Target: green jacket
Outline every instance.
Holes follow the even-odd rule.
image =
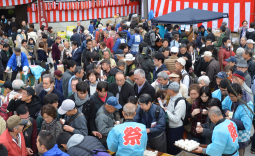
[[[99,51],[99,60],[102,60],[103,59],[103,55],[102,50],[101,48]],[[109,52],[110,56],[110,58],[112,58],[111,54],[111,50],[109,48],[105,49]]]
[[[214,44],[215,47],[221,47],[223,43],[222,44],[222,39],[225,37],[227,37],[227,35],[224,31],[224,33],[222,33],[218,39],[217,43]]]
[[[115,82],[115,76],[108,75],[107,78],[107,82],[110,84],[114,82]]]
[[[128,74],[131,70],[136,68],[135,63],[134,65],[134,61],[131,65],[126,65],[126,71],[125,76],[129,75]]]
[[[14,44],[12,40],[13,39],[9,39],[9,42],[8,43],[11,48],[14,48]]]

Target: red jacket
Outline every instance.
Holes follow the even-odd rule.
[[[27,156],[27,154],[25,142],[24,138],[23,133],[20,133],[21,139],[21,148],[14,142],[12,137],[8,131],[8,129],[7,129],[1,134],[0,139],[0,144],[2,144],[7,148],[8,152],[8,156]]]
[[[218,54],[219,58],[220,70],[223,71],[223,69],[227,64],[226,60],[224,59],[228,59],[230,56],[235,56],[235,54],[231,49],[231,47],[229,51],[224,45],[222,46],[221,46],[219,51]],[[230,54],[231,52],[231,55]]]
[[[106,47],[110,49],[113,54],[113,50],[112,49],[114,45],[114,41],[112,37],[111,37],[106,38],[108,39],[104,38],[104,42],[106,43]]]

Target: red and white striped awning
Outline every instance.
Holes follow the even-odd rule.
[[[248,23],[248,27],[250,23],[254,21],[254,17],[250,14],[255,12],[254,0],[200,0],[148,0],[148,11],[153,10],[155,17],[156,17],[172,12],[184,9],[189,7],[192,8],[200,9],[219,12],[228,13],[229,13],[229,20],[228,22],[228,18],[207,22],[201,23],[206,27],[204,28],[210,27],[213,29],[219,28],[223,20],[224,21],[228,23],[230,22],[230,26],[231,30],[237,32],[240,27],[242,26],[242,23],[245,19]],[[202,24],[198,24],[198,26],[200,25]]]
[[[80,21],[93,19],[100,18],[111,18],[118,13],[122,16],[126,16],[131,13],[135,13],[139,14],[140,7],[139,5],[139,1],[134,1],[136,2],[131,2],[127,5],[121,6],[110,6],[94,8],[87,9],[71,10],[58,10],[60,9],[52,10],[47,10],[46,12],[46,16],[48,20],[48,22],[58,22],[77,21],[81,20]],[[31,7],[28,7],[27,9],[28,23],[38,23],[38,10],[37,8],[35,12],[32,11]]]
[[[0,0],[0,7],[9,6],[21,5],[24,4],[30,3],[34,0]]]

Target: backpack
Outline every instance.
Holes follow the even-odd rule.
[[[92,151],[84,147],[80,146],[74,146],[76,147],[84,150],[91,154],[93,156],[112,156],[107,152],[109,151],[98,149],[96,149]]]
[[[0,115],[6,122],[7,120],[10,116],[10,115],[7,109],[8,104],[5,103],[1,105],[3,106],[0,107]]]
[[[183,120],[181,117],[182,123],[183,121],[183,126],[187,125],[188,124],[189,124],[188,118],[190,117],[190,113],[188,112],[191,112],[192,106],[192,105],[187,102],[185,98],[181,97],[180,97],[177,99],[176,100],[174,104],[174,108],[175,108],[177,104],[180,100],[184,100],[186,105],[186,108],[185,117]]]
[[[139,54],[136,59],[137,61],[135,65],[135,69],[143,69],[144,71],[142,64],[141,63],[146,59],[143,59],[140,63],[139,58]]]
[[[189,85],[197,83],[196,82],[196,80],[187,73],[186,73],[182,75],[182,80],[181,80],[183,84],[183,81],[185,77],[185,76],[189,76]]]
[[[151,45],[150,35],[152,32],[150,30],[148,33],[147,31],[145,35],[144,36],[144,42],[145,42],[149,45]]]
[[[122,39],[123,37],[126,41],[127,42],[128,42],[127,37],[127,32],[122,31]]]

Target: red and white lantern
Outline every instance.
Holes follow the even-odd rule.
[[[48,5],[49,4],[45,3],[44,2],[45,10],[48,10]]]
[[[71,10],[70,2],[66,2],[66,10]]]
[[[58,3],[58,8],[59,10],[63,10],[63,3],[61,2]]]
[[[96,0],[96,6],[99,7],[100,7],[100,0]]]
[[[75,2],[71,2],[71,10],[75,10],[76,9],[75,6]]]
[[[91,7],[94,8],[95,6],[95,0],[92,0],[91,3],[92,3]]]
[[[85,9],[85,2],[80,2],[80,9],[83,10]]]
[[[54,0],[52,3],[52,9],[55,10],[56,8],[56,2]]]
[[[48,11],[52,10],[52,7],[50,2],[48,2],[48,9],[46,10],[50,10]]]

